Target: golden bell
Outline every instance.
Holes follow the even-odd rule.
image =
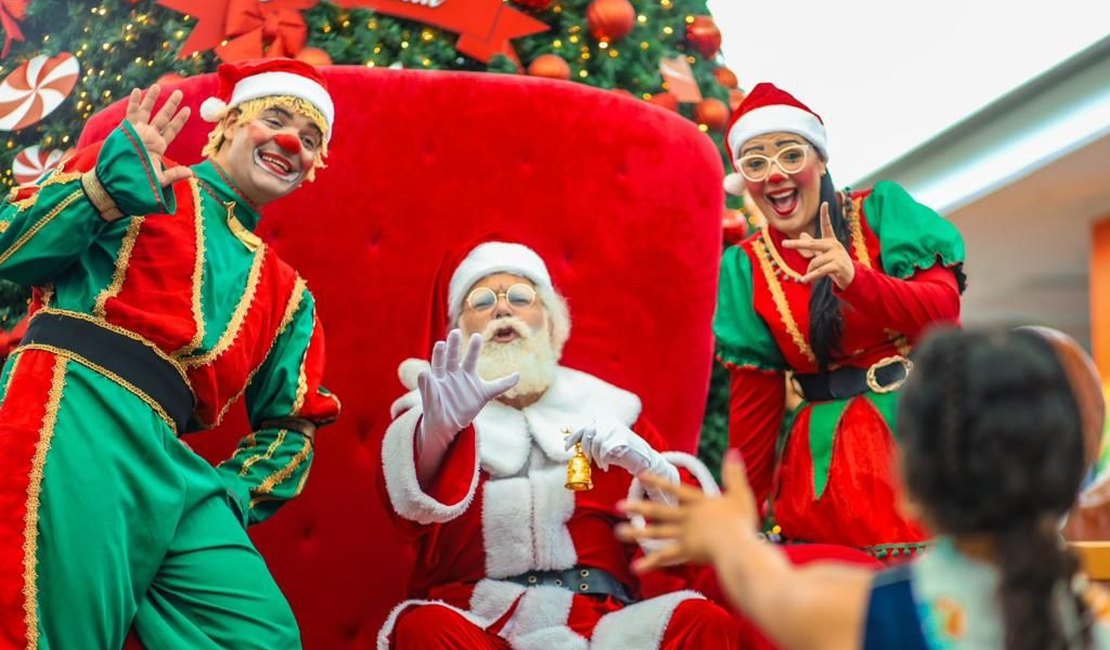
[[[569,460],[567,468],[567,480],[565,487],[573,491],[580,491],[591,490],[593,486],[591,475],[591,464],[589,459],[585,454],[580,443],[575,445],[575,455]]]

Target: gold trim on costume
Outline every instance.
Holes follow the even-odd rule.
[[[95,170],[90,170],[80,175],[82,187],[87,197],[104,221],[113,222],[122,217],[123,213],[109,194],[99,179]]]
[[[22,358],[20,355],[19,357],[15,357],[14,361],[12,362],[12,366],[6,381],[4,385],[3,392],[3,396],[5,399],[10,387],[11,383],[14,376],[17,370],[19,364]]]
[[[103,320],[87,314],[54,308],[44,308],[35,313],[60,315],[83,320],[120,335],[141,343],[174,368],[195,398],[189,379],[181,363],[166,354],[157,345],[136,333]]]
[[[131,219],[121,243],[116,258],[115,268],[111,283],[100,292],[96,299],[93,312],[98,318],[106,318],[106,304],[107,300],[119,294],[125,279],[131,256],[142,225],[146,217],[136,216]]]
[[[312,441],[306,437],[302,448],[290,461],[286,466],[272,474],[264,480],[254,492],[257,494],[262,495],[271,493],[276,486],[282,483],[292,476],[298,467],[306,461],[312,450]],[[251,502],[251,508],[256,503],[254,498]]]
[[[250,251],[256,251],[262,247],[263,243],[261,238],[242,224],[235,215],[236,201],[230,201],[225,204],[227,211],[227,224],[233,235]]]
[[[99,365],[72,351],[45,344],[32,343],[15,348],[12,355],[27,350],[36,350],[45,351],[68,360],[81,364],[113,381],[133,394],[145,403],[165,421],[174,434],[178,434],[176,424],[160,404],[140,389],[110,370]]]
[[[287,429],[279,429],[277,434],[265,452],[261,454],[255,454],[243,462],[238,475],[243,478],[251,467],[261,461],[272,459],[273,455],[281,446],[284,442],[287,433]]]
[[[48,213],[25,232],[10,246],[0,255],[0,264],[4,263],[17,252],[44,227],[72,203],[82,196],[84,191],[77,189],[66,197]]]
[[[297,389],[290,415],[294,417],[299,416],[304,404],[308,389],[306,367],[312,342],[311,340],[312,332],[310,331],[310,338],[309,343],[305,348],[299,367]],[[314,308],[310,318],[315,325],[316,313]]]
[[[873,268],[866,242],[862,229],[861,221],[859,216],[861,207],[862,199],[848,197],[846,204],[850,205],[847,216],[851,232],[851,237],[856,260],[862,265],[869,269]]]
[[[267,349],[258,364],[248,375],[240,392],[226,402],[218,414],[214,422],[209,426],[214,427],[218,425],[234,403],[240,399],[253,379],[256,373],[261,369],[277,341],[292,321],[301,304],[306,288],[304,279],[298,276],[281,322]]]
[[[761,240],[752,240],[752,246],[772,295],[773,300],[779,312],[780,318],[792,339],[804,356],[813,363],[817,361],[814,353],[800,331],[791,311],[785,294],[774,269],[768,259],[766,248]]]
[[[803,275],[793,270],[785,261],[781,256],[775,245],[769,233],[768,227],[765,223],[760,229],[762,242],[752,242],[755,243],[761,243],[765,249],[765,253],[769,254],[773,260],[775,267],[784,274],[796,281],[802,282]]]
[[[174,358],[192,353],[202,344],[205,333],[205,324],[201,300],[205,254],[204,220],[199,181],[194,177],[189,180],[194,202],[195,244],[196,254],[192,282],[193,286],[192,305],[192,311],[195,324],[195,333],[190,342],[173,353]]]
[[[226,351],[238,336],[246,316],[256,294],[259,278],[265,255],[265,247],[256,250],[248,275],[244,292],[233,313],[223,333],[211,350],[197,356],[183,359],[184,366],[191,368],[202,366],[212,362]]]
[[[27,491],[27,499],[25,504],[23,553],[24,573],[23,577],[24,617],[27,630],[27,650],[36,650],[38,646],[37,573],[37,540],[44,468],[54,433],[65,383],[67,359],[59,357],[55,362],[53,375],[42,425],[32,462]]]

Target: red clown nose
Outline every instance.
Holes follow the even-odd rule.
[[[274,141],[285,151],[294,154],[299,154],[302,148],[300,140],[298,137],[284,133],[280,133],[274,136]]]

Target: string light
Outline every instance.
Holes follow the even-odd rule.
[[[646,15],[640,13],[637,17],[637,22],[642,25],[647,23],[648,19]]]
[[[589,74],[587,70],[583,69],[579,71],[578,76],[581,78],[587,78]]]
[[[649,49],[651,44],[647,41],[642,41],[640,44],[640,49],[644,51],[650,50]]]
[[[693,24],[695,21],[695,17],[692,15],[687,15],[684,20],[686,24]]]
[[[603,50],[608,49],[609,45],[608,41],[603,40],[598,43],[598,47]]]
[[[674,29],[673,28],[669,26],[665,26],[663,29],[663,33],[668,36],[673,34],[674,33]]]

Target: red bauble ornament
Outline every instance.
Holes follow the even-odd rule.
[[[554,0],[513,0],[514,4],[529,9],[537,11],[543,11],[549,9]]]
[[[722,214],[722,228],[724,241],[729,244],[737,244],[745,239],[749,231],[748,224],[741,210],[735,210],[725,207]]]
[[[629,0],[592,0],[587,9],[587,22],[590,32],[597,40],[612,43],[620,41],[630,34],[635,24],[635,10]]]
[[[735,73],[725,66],[721,66],[714,70],[714,74],[719,84],[726,88],[732,89],[738,87],[738,79]]]
[[[686,41],[706,58],[711,58],[719,52],[722,41],[721,33],[711,16],[705,15],[695,16],[693,23],[688,24],[686,30]]]
[[[671,92],[661,92],[652,96],[648,101],[658,106],[677,112],[679,103],[677,98]]]
[[[729,115],[729,110],[725,103],[720,100],[713,98],[707,98],[700,102],[695,108],[694,112],[696,121],[701,124],[705,124],[710,130],[717,131],[723,130],[727,124]]]
[[[543,54],[532,61],[527,70],[529,75],[562,80],[570,80],[571,72],[569,65],[561,56],[554,54]]]
[[[323,49],[315,47],[304,47],[295,57],[296,59],[307,63],[314,66],[323,66],[332,65],[333,61],[329,54]]]

